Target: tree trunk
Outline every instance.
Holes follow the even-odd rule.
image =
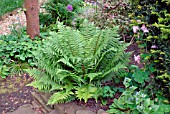
[[[34,39],[35,36],[39,36],[40,31],[39,28],[39,11],[38,4],[38,0],[25,0],[25,4],[26,12],[25,11],[27,22],[27,34],[31,37],[29,38]]]

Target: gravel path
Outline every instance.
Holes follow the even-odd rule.
[[[15,10],[2,16],[1,18],[0,16],[0,35],[5,35],[10,34],[12,29],[16,28],[17,29],[20,27],[26,26],[26,17],[24,11],[22,11],[22,8],[19,8]],[[40,12],[44,11],[44,10],[40,8],[41,5],[47,1],[48,0],[39,0],[39,5]]]
[[[20,7],[19,9],[15,10],[12,12],[5,15],[1,17],[0,26],[0,35],[5,35],[10,34],[12,29],[17,28],[24,26],[26,26],[26,17],[23,10],[22,12]]]

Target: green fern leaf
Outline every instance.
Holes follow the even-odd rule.
[[[65,26],[58,22],[58,32],[50,32],[50,35],[44,43],[42,47],[38,50],[37,55],[38,61],[37,65],[37,69],[26,70],[37,80],[31,84],[33,86],[41,90],[44,90],[49,92],[54,93],[50,99],[48,104],[51,104],[68,101],[75,97],[86,102],[90,98],[94,98],[97,100],[100,95],[99,87],[103,82],[112,80],[115,77],[120,75],[124,70],[128,64],[129,56],[130,54],[123,51],[127,49],[127,44],[120,42],[118,32],[117,34],[118,27],[100,29],[89,23],[85,21],[78,31],[70,27]]]
[[[84,85],[75,89],[77,90],[76,93],[76,97],[81,100],[83,99],[86,103],[89,98],[93,98],[94,93],[97,91],[97,90],[98,89],[91,84],[86,84],[88,85]]]
[[[71,91],[67,91],[63,90],[64,91],[60,91],[53,94],[50,98],[47,104],[51,104],[60,103],[65,103],[63,102],[67,101],[67,98],[68,100],[71,96],[71,95],[75,94]]]

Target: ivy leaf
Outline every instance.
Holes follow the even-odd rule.
[[[144,106],[148,107],[150,104],[150,99],[148,97],[144,102]]]

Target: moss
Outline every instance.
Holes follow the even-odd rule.
[[[0,94],[2,94],[15,92],[19,89],[14,85],[21,82],[22,78],[20,77],[18,77],[14,80],[10,78],[11,79],[7,79],[5,80],[0,78]]]

